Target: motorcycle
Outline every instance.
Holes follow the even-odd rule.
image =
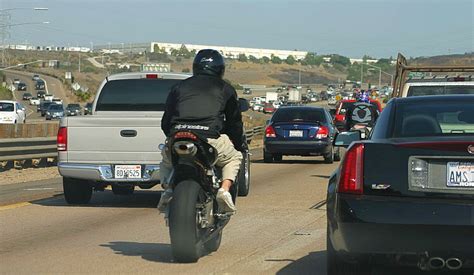
[[[173,197],[168,206],[167,212],[165,216],[169,230],[173,257],[178,262],[186,263],[195,262],[202,256],[218,250],[222,239],[223,229],[229,221],[232,214],[225,213],[219,209],[216,199],[217,192],[221,185],[221,169],[216,167],[217,155],[216,149],[191,131],[179,131],[169,139],[165,148],[172,160],[173,168],[170,178],[170,183],[173,190]],[[249,191],[249,178],[250,172],[249,151],[243,151],[244,159],[238,176],[230,191],[235,205],[237,196],[246,196]],[[248,104],[243,106],[241,102],[241,109],[248,110]]]
[[[368,139],[369,136],[372,129],[372,127],[371,127],[366,124],[362,123],[357,123],[359,124],[356,124],[352,127],[351,127],[350,131],[359,131],[361,139]]]

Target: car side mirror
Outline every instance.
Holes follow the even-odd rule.
[[[270,124],[270,120],[266,120],[266,125],[269,125]]]
[[[242,112],[246,112],[250,108],[248,100],[247,100],[243,98],[239,98],[238,101],[239,99],[240,111]]]
[[[361,140],[361,135],[360,131],[353,131],[349,132],[343,132],[336,134],[336,136],[333,142],[333,145],[337,147],[342,147],[347,148],[352,142],[356,142]]]

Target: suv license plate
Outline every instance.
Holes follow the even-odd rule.
[[[447,162],[447,187],[474,187],[474,163],[470,162]]]
[[[116,165],[115,168],[115,178],[118,179],[140,179],[141,177],[141,165]]]

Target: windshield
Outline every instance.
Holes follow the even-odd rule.
[[[80,105],[78,104],[68,104],[67,108],[80,108]]]
[[[63,106],[61,105],[56,104],[52,104],[48,107],[48,111],[61,111],[63,110]]]
[[[166,100],[171,88],[182,80],[164,79],[127,79],[125,80],[115,80],[106,83],[101,92],[96,105],[96,111],[164,111]]]
[[[465,94],[474,94],[474,86],[462,85],[451,85],[447,86],[410,86],[410,87],[407,94],[408,97],[412,96],[435,95],[442,95]]]
[[[280,122],[318,122],[325,123],[326,119],[323,110],[316,109],[310,108],[282,108],[277,111],[273,116],[272,121],[277,123]]]
[[[468,135],[474,135],[474,101],[466,102],[444,102],[441,105],[439,102],[428,104],[426,103],[422,105],[418,104],[402,104],[397,108],[397,112],[395,118],[396,123],[394,134],[395,137],[410,137],[433,136]]]
[[[0,112],[14,112],[14,104],[12,103],[0,102]]]

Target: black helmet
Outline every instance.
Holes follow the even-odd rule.
[[[224,60],[222,56],[218,51],[211,49],[203,49],[198,52],[194,59],[193,64],[193,75],[198,75],[203,74],[216,76],[222,78],[224,74],[225,70],[225,65]]]

